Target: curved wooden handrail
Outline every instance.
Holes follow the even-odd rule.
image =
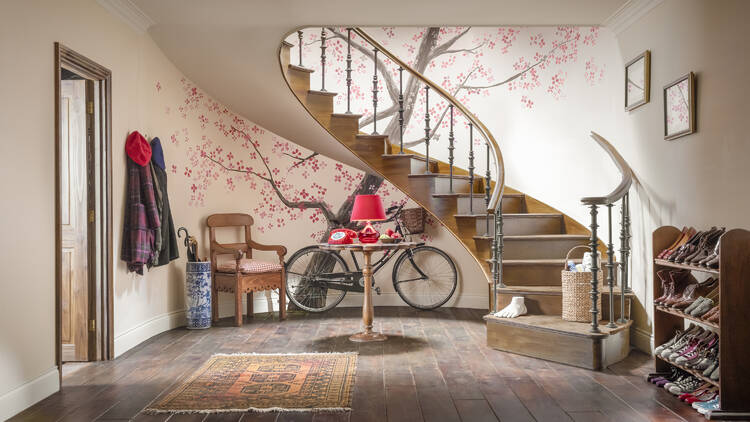
[[[496,169],[495,184],[487,208],[488,213],[493,213],[500,208],[501,200],[504,189],[504,165],[501,152],[498,143],[484,124],[459,101],[440,86],[424,76],[399,58],[361,29],[361,28],[352,28],[352,30],[370,44],[384,54],[395,63],[410,73],[439,94],[462,113],[478,130],[491,147],[495,159]]]
[[[621,182],[612,192],[605,196],[591,197],[585,197],[581,199],[582,203],[588,205],[608,205],[616,202],[625,196],[631,187],[633,180],[633,173],[631,168],[619,153],[608,141],[598,134],[592,131],[591,136],[607,153],[611,157],[621,174],[622,178]]]

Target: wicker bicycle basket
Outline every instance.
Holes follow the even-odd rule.
[[[424,232],[425,222],[425,212],[422,207],[416,208],[404,209],[401,211],[400,220],[402,228],[407,232],[404,234],[418,234]]]
[[[562,320],[578,322],[591,322],[591,282],[593,277],[592,272],[580,272],[566,271],[567,263],[571,253],[575,250],[581,248],[591,249],[588,246],[580,245],[571,249],[566,256],[564,268],[561,272],[562,284]],[[597,319],[602,320],[601,293],[598,294],[597,301],[597,307],[600,311]],[[603,287],[603,275],[604,271],[600,270],[598,273],[599,286],[600,292]]]

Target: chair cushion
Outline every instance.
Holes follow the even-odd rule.
[[[273,272],[280,272],[282,269],[282,265],[275,263],[253,259],[244,258],[240,260],[239,269],[241,273],[246,274]],[[225,259],[227,260],[218,260],[217,265],[217,271],[224,273],[235,273],[236,260]]]

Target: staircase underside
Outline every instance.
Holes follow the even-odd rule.
[[[502,201],[504,245],[503,256],[504,287],[497,290],[497,309],[505,307],[513,296],[524,296],[530,315],[508,320],[487,316],[487,345],[501,350],[592,369],[597,369],[623,359],[629,350],[629,323],[610,329],[602,328],[602,333],[594,335],[588,333],[590,324],[566,322],[561,319],[561,274],[566,254],[572,247],[589,243],[590,232],[582,225],[544,203],[506,186]],[[467,170],[455,168],[451,187],[448,164],[431,158],[428,163],[424,156],[408,150],[401,154],[385,135],[370,135],[359,133],[359,114],[335,113],[333,105],[336,93],[310,90],[310,81],[312,70],[289,64],[290,45],[284,44],[281,50],[281,63],[291,90],[310,114],[339,142],[430,213],[462,243],[483,270],[489,283],[491,273],[489,259],[494,227],[486,212],[485,179],[476,175],[472,192]],[[630,314],[631,295],[625,295],[626,316]],[[619,317],[620,295],[615,295],[615,317]],[[609,296],[607,291],[602,298],[604,312],[608,308]],[[578,249],[570,258],[581,260],[584,250]],[[609,320],[608,312],[603,313],[604,322]]]

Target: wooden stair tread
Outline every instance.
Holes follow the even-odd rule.
[[[546,213],[503,213],[503,218],[542,218],[551,217],[562,218],[562,214]],[[455,214],[454,217],[463,218],[486,218],[488,214]]]
[[[315,71],[312,69],[307,68],[292,64],[289,64],[288,67],[289,69],[301,72],[309,73],[313,73]]]
[[[536,330],[587,338],[604,338],[616,333],[630,328],[632,321],[628,321],[623,324],[619,324],[614,328],[609,328],[604,324],[599,324],[600,333],[590,333],[591,323],[565,321],[560,316],[552,315],[525,315],[514,318],[499,318],[490,314],[484,317],[485,321],[498,324],[514,326],[532,330]]]
[[[559,285],[550,285],[548,286],[514,286],[498,287],[497,289],[498,293],[507,294],[528,294],[545,295],[562,296],[562,287]],[[600,292],[600,293],[608,295],[610,291],[606,285]],[[614,293],[619,296],[621,291],[619,286],[614,286]],[[625,293],[625,297],[634,297],[634,293]]]
[[[566,261],[565,259],[519,259],[515,260],[503,259],[503,265],[531,266],[537,266],[541,265],[548,266],[559,266],[562,271],[563,266]],[[579,259],[570,259],[576,263],[581,263],[583,259],[577,258]],[[490,259],[485,261],[490,262]]]
[[[362,114],[346,113],[331,113],[332,118],[333,117],[342,118],[347,118],[358,119],[362,117]]]
[[[357,134],[355,138],[368,140],[371,139],[375,139],[380,140],[388,138],[388,136],[387,135],[375,134]]]
[[[309,90],[308,89],[308,94],[313,95],[330,96],[332,97],[338,95],[337,93],[329,91]]]
[[[290,48],[295,46],[291,43],[285,40],[282,40],[282,45],[283,47],[287,47]]]
[[[469,193],[433,193],[432,196],[436,198],[464,197],[469,197]],[[504,194],[502,198],[523,198],[526,196],[523,194]],[[474,193],[472,197],[478,197],[478,194]]]
[[[405,158],[418,160],[423,162],[427,161],[425,157],[413,154],[383,154],[380,156],[384,159],[398,159]],[[438,164],[438,160],[430,159],[430,162],[433,163]]]
[[[434,173],[414,174],[408,174],[408,177],[413,178],[427,178],[431,177],[438,178],[450,178],[450,174],[438,173],[432,172]],[[453,175],[453,179],[468,180],[471,178],[467,175]],[[475,193],[472,195],[476,198],[485,196],[483,193]],[[477,177],[475,177],[475,181],[478,181],[480,179]],[[467,192],[466,197],[469,197],[469,194]]]
[[[565,234],[539,234],[535,235],[509,235],[503,236],[504,241],[511,240],[558,240],[562,239],[567,240],[577,240],[588,239],[591,237],[587,235]],[[492,237],[488,236],[483,236],[479,235],[477,236],[473,236],[474,239],[481,240],[492,240]]]

